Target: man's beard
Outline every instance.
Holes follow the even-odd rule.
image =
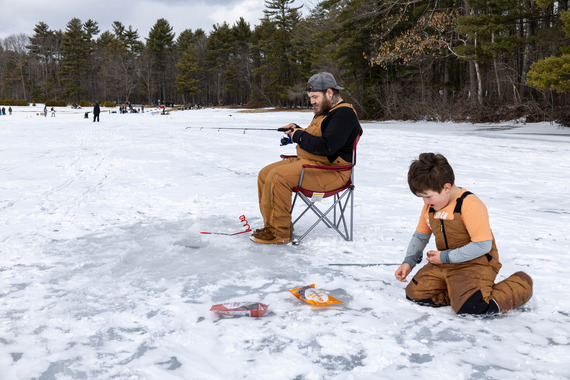
[[[332,107],[332,103],[326,96],[323,98],[323,102],[321,104],[319,109],[317,110],[315,107],[315,116],[317,116],[324,115],[328,113]]]

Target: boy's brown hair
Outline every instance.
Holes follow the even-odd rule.
[[[408,173],[408,182],[411,192],[415,194],[423,193],[430,190],[440,193],[443,189],[446,183],[453,185],[455,179],[453,170],[444,155],[432,153],[422,153],[417,160],[412,161]]]

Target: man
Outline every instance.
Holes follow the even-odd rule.
[[[297,143],[297,157],[285,159],[263,167],[258,176],[258,193],[260,209],[264,222],[264,227],[253,232],[251,239],[256,242],[267,244],[286,243],[291,241],[290,216],[292,189],[298,185],[303,164],[322,165],[350,165],[352,161],[352,152],[354,140],[363,133],[354,108],[343,100],[339,91],[344,89],[339,86],[331,73],[321,72],[312,76],[308,81],[306,90],[313,106],[315,115],[310,125],[305,130],[292,123],[284,127],[290,129],[286,132],[291,138],[293,143]],[[317,171],[308,169],[303,180],[303,187],[322,192],[337,189],[345,185],[351,175],[351,171]]]
[[[98,122],[99,122],[100,108],[99,104],[96,102],[93,110],[94,118],[93,117],[93,122],[97,121]]]

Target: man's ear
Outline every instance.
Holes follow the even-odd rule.
[[[450,192],[452,188],[452,185],[449,183],[445,183],[443,189],[444,192]]]

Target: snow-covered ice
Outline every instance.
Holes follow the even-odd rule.
[[[200,231],[235,232],[242,230],[241,214],[254,229],[262,225],[257,205],[256,175],[261,167],[295,151],[293,145],[279,147],[280,132],[216,130],[207,128],[276,128],[291,122],[308,125],[312,112],[249,113],[226,109],[175,111],[166,116],[151,112],[121,115],[104,109],[99,124],[83,118],[85,110],[59,109],[55,117],[38,115],[44,105],[14,108],[13,116],[0,116],[0,379],[357,379],[570,379],[570,271],[568,267],[570,219],[570,130],[546,123],[462,124],[440,123],[366,122],[359,147],[355,181],[355,240],[349,243],[321,225],[299,245],[263,246],[250,241],[247,234],[233,236],[203,235]],[[435,309],[418,306],[405,299],[404,286],[393,277],[396,266],[348,267],[331,263],[400,263],[419,216],[422,201],[409,192],[405,178],[410,161],[426,150],[444,153],[454,168],[458,184],[477,194],[488,207],[503,266],[498,281],[521,269],[532,276],[535,284],[533,299],[521,309],[493,318],[458,317],[449,307]],[[231,301],[254,301],[271,305],[263,318],[222,318],[209,311],[211,305]],[[344,303],[326,308],[311,307],[291,295],[287,290],[312,283]]]

